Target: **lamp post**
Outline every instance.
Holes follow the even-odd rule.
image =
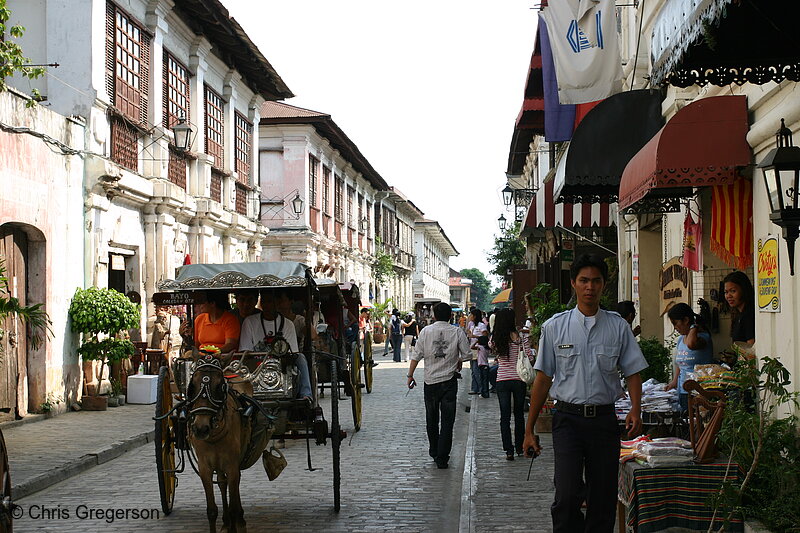
[[[506,207],[510,206],[513,200],[514,194],[514,189],[507,183],[506,187],[502,190],[502,194],[503,202]]]
[[[175,149],[180,153],[188,151],[191,146],[192,127],[186,122],[186,118],[182,116],[178,118],[178,122],[172,127]]]
[[[498,221],[498,225],[500,230],[503,231],[506,229],[506,219],[502,213],[501,216],[497,219]]]
[[[792,132],[785,125],[784,119],[781,119],[781,127],[776,133],[776,141],[777,147],[771,150],[766,157],[758,166],[763,172],[771,212],[770,217],[773,223],[782,227],[782,235],[787,244],[787,250],[789,258],[790,274],[794,276],[794,261],[795,243],[800,233],[800,209],[798,205],[798,197],[800,193],[800,147],[792,145]]]

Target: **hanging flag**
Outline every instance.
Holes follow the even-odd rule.
[[[684,247],[682,264],[684,267],[694,271],[701,271],[703,267],[702,232],[702,221],[700,218],[696,223],[693,219],[690,212],[688,212],[684,222]]]
[[[714,186],[712,192],[711,250],[724,261],[742,271],[753,264],[752,199],[752,183],[746,179],[738,179],[731,184]]]
[[[559,102],[556,72],[546,24],[544,20],[540,14],[537,29],[540,45],[542,64],[542,78],[545,113],[544,112],[545,142],[561,142],[570,140],[574,129],[575,114],[576,110],[574,105],[564,105]]]
[[[549,4],[542,14],[547,26],[557,74],[559,102],[563,104],[578,104],[601,100],[621,91],[623,78],[616,25],[615,0],[561,0]]]

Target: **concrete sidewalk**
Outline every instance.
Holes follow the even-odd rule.
[[[552,531],[550,508],[554,496],[553,475],[554,469],[551,433],[539,434],[543,450],[541,456],[532,461],[523,457],[516,457],[514,461],[508,461],[503,450],[500,432],[500,410],[496,394],[491,394],[490,398],[483,399],[478,395],[471,396],[470,425],[465,463],[460,526],[459,531],[464,533],[522,531],[535,533]],[[465,383],[469,376],[468,371],[464,373]],[[514,420],[512,415],[511,425],[513,434]]]
[[[20,499],[87,470],[92,467],[105,463],[129,451],[153,441],[155,405],[126,405],[105,411],[89,411],[69,412],[50,418],[38,416],[30,423],[11,422],[1,426],[8,450],[13,495],[15,499]]]

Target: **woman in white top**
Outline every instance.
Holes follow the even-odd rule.
[[[477,361],[477,338],[483,336],[488,336],[488,326],[483,319],[483,312],[476,308],[470,312],[470,321],[468,324],[468,336],[470,339],[474,357],[470,362],[471,376],[471,389],[469,394],[478,394],[480,390],[479,371]]]

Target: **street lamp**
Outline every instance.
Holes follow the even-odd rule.
[[[795,242],[800,234],[800,208],[798,208],[798,197],[800,193],[800,147],[792,145],[792,132],[785,125],[784,119],[781,119],[781,127],[776,133],[776,141],[777,147],[771,150],[766,157],[758,166],[763,172],[771,212],[770,217],[773,223],[782,227],[782,235],[787,244],[787,250],[789,258],[790,274],[794,276],[794,260]]]
[[[513,200],[514,193],[514,189],[507,183],[506,187],[502,191],[503,202],[506,207],[510,206]]]
[[[295,197],[291,202],[293,212],[299,217],[303,210],[303,206],[304,202],[302,198],[300,197],[298,192]]]
[[[191,146],[192,127],[186,122],[185,116],[180,116],[177,123],[172,128],[174,139],[175,150],[181,153],[188,151]]]
[[[359,225],[359,231],[363,233],[367,231],[368,220],[366,216],[360,220]]]
[[[500,230],[503,231],[506,229],[506,219],[502,213],[501,215],[498,219],[498,225]]]

